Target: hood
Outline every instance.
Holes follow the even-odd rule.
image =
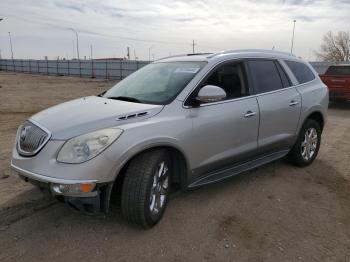
[[[61,140],[65,140],[72,137],[100,129],[117,126],[136,121],[141,121],[157,114],[163,109],[164,105],[157,105],[136,103],[109,99],[101,97],[91,96],[73,100],[57,105],[36,114],[30,118],[47,129],[52,133],[52,139]]]

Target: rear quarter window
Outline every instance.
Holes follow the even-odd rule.
[[[285,61],[285,62],[292,72],[296,78],[300,85],[301,84],[308,82],[309,82],[315,79],[315,75],[307,65],[303,63],[294,61]]]

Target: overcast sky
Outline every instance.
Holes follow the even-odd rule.
[[[297,19],[295,33],[295,54],[309,60],[314,60],[313,52],[319,48],[323,35],[328,31],[350,31],[350,0],[213,0],[176,0],[172,1],[150,0],[145,1],[135,0],[101,0],[0,0],[0,18],[5,18],[0,24],[0,46],[2,57],[10,58],[10,49],[8,32],[11,32],[15,58],[42,58],[46,55],[51,58],[76,56],[74,33],[67,28],[73,28],[78,31],[79,37],[80,57],[90,57],[90,43],[93,47],[93,57],[124,57],[128,45],[133,59],[135,54],[141,59],[148,59],[149,49],[152,45],[151,53],[156,59],[170,54],[187,53],[192,52],[192,39],[196,42],[195,52],[215,52],[228,49],[257,48],[270,49],[275,46],[275,50],[290,51],[293,25],[293,20]]]

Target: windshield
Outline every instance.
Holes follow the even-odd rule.
[[[207,62],[161,62],[147,65],[118,83],[104,94],[103,97],[132,101],[153,104],[167,104],[174,99],[204,66]]]
[[[350,75],[350,65],[348,66],[330,66],[327,71],[326,74],[327,75]]]

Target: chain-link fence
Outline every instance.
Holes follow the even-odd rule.
[[[144,61],[116,60],[39,60],[9,59],[0,59],[0,70],[3,71],[20,72],[24,73],[39,74],[62,76],[74,76],[95,78],[116,79],[122,79],[150,62]]]
[[[118,60],[39,60],[17,59],[0,59],[0,70],[2,71],[21,72],[26,73],[41,74],[61,76],[74,76],[95,78],[116,79],[122,79],[149,63],[148,61]],[[309,62],[319,74],[324,74],[327,68],[331,65],[340,63],[322,62]]]

